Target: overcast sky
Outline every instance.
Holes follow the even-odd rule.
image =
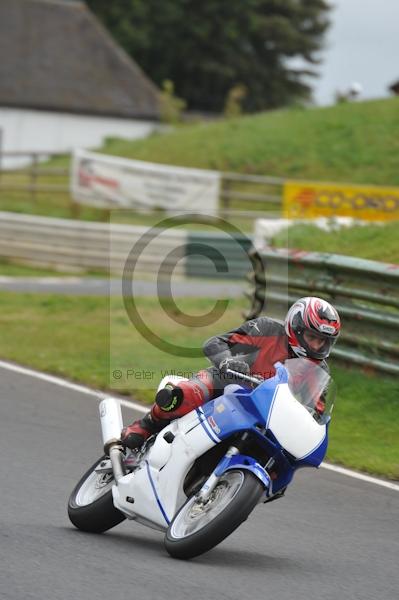
[[[313,83],[315,100],[319,104],[331,104],[334,100],[335,90],[345,91],[352,82],[359,82],[363,88],[362,98],[377,98],[389,95],[387,85],[399,80],[399,0],[330,0],[335,7],[331,14],[332,25],[327,35],[325,50],[322,55],[323,62],[319,67],[320,77]]]

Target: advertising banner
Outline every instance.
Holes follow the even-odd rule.
[[[357,219],[375,221],[385,221],[399,219],[399,188],[391,187],[370,186],[343,184],[306,182],[302,181],[286,181],[284,188],[283,210],[285,218],[305,218],[347,216]]]
[[[220,187],[220,176],[218,172],[197,169],[169,166],[87,152],[82,150],[76,150],[73,157],[70,184],[72,196],[76,202],[107,209],[118,208],[140,209],[149,211],[162,208],[170,214],[176,214],[180,212],[192,212],[204,214],[213,214],[217,212]]]

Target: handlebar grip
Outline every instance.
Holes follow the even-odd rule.
[[[235,371],[231,369],[226,369],[226,373],[232,374],[233,375],[238,378],[240,378],[246,381],[257,384],[258,385],[264,381],[264,379],[255,377],[254,376],[246,375],[237,371]]]

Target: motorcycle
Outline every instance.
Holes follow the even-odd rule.
[[[296,470],[305,467],[318,467],[327,453],[328,431],[335,392],[333,383],[327,371],[308,359],[296,358],[275,364],[276,375],[266,380],[228,370],[230,376],[241,379],[243,384],[228,384],[222,395],[172,422],[157,434],[148,439],[140,450],[130,451],[122,446],[119,437],[123,426],[120,403],[116,398],[103,398],[99,407],[105,454],[85,474],[73,490],[68,503],[69,519],[79,529],[90,532],[103,532],[115,526],[126,518],[165,532],[164,542],[167,551],[171,556],[182,559],[192,558],[210,550],[231,534],[250,514],[257,504],[270,502],[282,498]],[[158,389],[168,382],[176,384],[182,377],[165,377]]]

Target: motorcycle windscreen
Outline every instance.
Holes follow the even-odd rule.
[[[302,459],[309,455],[321,445],[326,435],[326,425],[317,422],[307,408],[296,399],[291,392],[288,383],[278,385],[269,417],[269,421],[267,426],[271,431],[281,446],[288,452],[297,459]]]
[[[307,410],[319,424],[326,424],[330,419],[336,393],[335,385],[328,371],[320,366],[320,363],[311,360],[307,358],[296,358],[286,360],[284,365],[288,374],[288,385],[291,393],[298,402],[304,406]]]

